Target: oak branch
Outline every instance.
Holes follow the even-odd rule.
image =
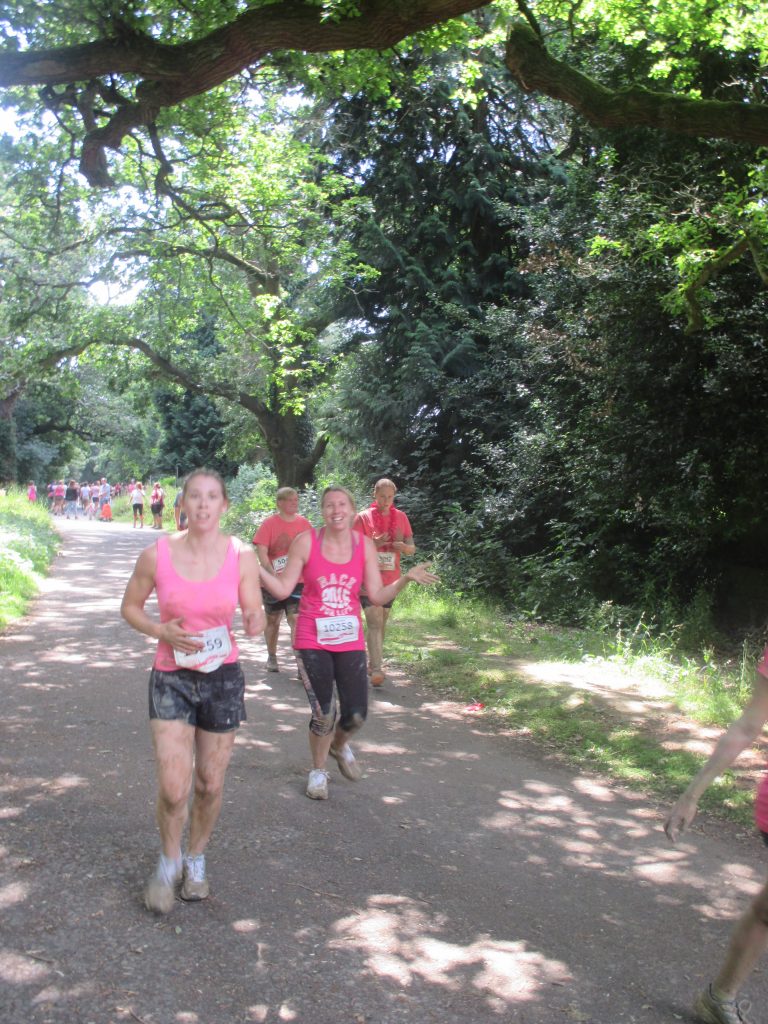
[[[118,150],[126,136],[136,128],[152,126],[161,110],[208,91],[279,51],[327,52],[362,49],[382,50],[421,30],[488,5],[472,0],[360,0],[360,15],[335,22],[323,19],[321,9],[296,0],[286,0],[250,11],[201,38],[171,45],[157,40],[121,22],[114,22],[114,34],[82,45],[44,50],[0,53],[0,87],[39,86],[48,105],[67,103],[79,110],[85,130],[79,167],[91,186],[104,187],[111,185],[106,150]],[[523,89],[561,100],[596,125],[608,128],[647,126],[673,133],[746,142],[757,146],[768,144],[768,106],[687,98],[640,88],[611,90],[550,55],[530,24],[522,22],[511,25],[505,60],[510,73]]]

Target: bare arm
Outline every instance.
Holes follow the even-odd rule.
[[[268,546],[263,544],[258,544],[254,546],[257,555],[258,561],[263,568],[272,575],[275,575],[271,560],[269,559],[268,552]]]
[[[285,569],[276,577],[270,569],[266,569],[263,564],[258,567],[262,586],[266,589],[278,600],[283,600],[290,596],[295,589],[311,549],[311,540],[310,531],[305,531],[293,539],[288,554],[288,559]]]
[[[375,544],[370,538],[364,537],[365,555],[364,579],[366,595],[372,604],[377,605],[387,604],[395,598],[411,581],[426,585],[438,582],[438,578],[428,571],[427,563],[420,563],[410,569],[398,579],[387,585],[383,585],[378,565]]]
[[[674,805],[664,824],[664,831],[673,843],[695,818],[699,799],[711,782],[732,764],[741,753],[757,739],[768,717],[768,679],[758,673],[754,685],[753,694],[740,717],[721,736],[708,760],[693,778],[685,791]]]
[[[391,547],[402,555],[411,556],[415,554],[416,546],[413,537],[405,537],[402,541],[394,541],[391,543]]]
[[[240,548],[240,555],[239,562],[240,570],[239,603],[241,608],[245,633],[249,636],[256,636],[263,632],[265,624],[265,617],[261,599],[260,576],[260,569],[256,555],[252,547],[242,544]]]
[[[134,629],[154,639],[165,641],[177,650],[187,653],[193,653],[203,646],[197,635],[183,629],[181,617],[162,623],[151,618],[144,610],[145,604],[155,586],[155,576],[157,560],[157,552],[156,545],[151,545],[142,552],[138,559],[132,575],[126,587],[121,606],[121,615]]]

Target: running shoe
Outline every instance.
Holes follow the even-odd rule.
[[[356,761],[349,743],[345,743],[341,748],[330,747],[329,753],[337,762],[342,775],[350,781],[359,781],[362,776],[362,770]]]
[[[201,854],[195,856],[185,855],[183,859],[183,880],[180,895],[183,900],[192,902],[206,899],[209,894],[209,885],[206,875],[205,855]]]
[[[277,658],[270,655],[267,660],[266,667],[266,672],[279,672],[279,668]]]
[[[180,879],[180,873],[172,875],[162,858],[158,863],[155,872],[147,884],[144,891],[144,901],[147,909],[159,914],[167,914],[172,908],[175,901],[176,887]]]
[[[707,1024],[753,1024],[747,1015],[750,1009],[750,1003],[746,1001],[729,1000],[716,996],[710,984],[707,989],[699,995],[694,1005],[694,1011],[698,1020]]]
[[[328,798],[328,773],[323,769],[312,769],[309,773],[306,794],[309,798],[317,800],[324,800]]]

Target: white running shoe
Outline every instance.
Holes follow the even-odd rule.
[[[328,798],[328,773],[323,769],[312,769],[309,773],[306,794],[309,798],[317,800],[324,800]]]

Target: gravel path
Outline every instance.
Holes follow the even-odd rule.
[[[643,798],[557,764],[529,742],[494,731],[456,704],[439,701],[398,673],[372,699],[371,716],[355,747],[368,773],[359,784],[347,783],[333,767],[330,801],[314,802],[303,796],[308,761],[306,700],[292,672],[266,676],[262,641],[243,643],[249,720],[238,735],[220,821],[207,854],[213,894],[204,904],[177,904],[165,919],[145,912],[140,890],[155,861],[154,774],[147,722],[146,685],[152,646],[118,617],[119,601],[134,559],[155,534],[122,525],[63,521],[65,544],[33,613],[0,637],[0,665],[5,711],[0,729],[0,1024],[284,1024],[510,1024],[655,1022],[688,1021],[690,999],[718,962],[735,916],[763,878],[765,857],[757,840],[730,826],[705,822],[680,846],[671,848],[659,828],[661,810]],[[766,1005],[768,977],[761,966],[749,986],[755,1007]]]

